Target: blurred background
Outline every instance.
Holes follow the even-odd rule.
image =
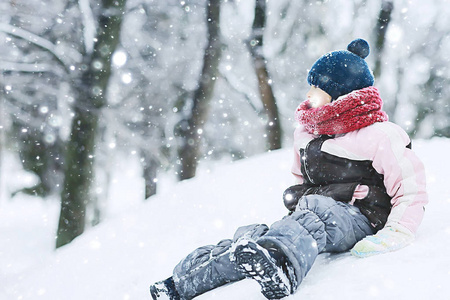
[[[332,50],[343,49],[355,38],[364,38],[371,44],[371,53],[366,59],[373,71],[390,120],[404,128],[413,139],[429,139],[436,136],[450,138],[450,17],[450,2],[445,0],[414,1],[360,0],[348,1],[259,0],[3,0],[0,5],[0,206],[20,195],[32,195],[38,202],[52,199],[61,203],[55,247],[67,244],[84,231],[86,226],[94,226],[105,218],[112,184],[111,174],[119,164],[136,163],[142,178],[142,202],[157,193],[161,178],[173,178],[174,182],[192,178],[214,162],[231,162],[269,151],[291,146],[291,138],[295,125],[293,113],[309,88],[306,82],[308,69],[318,57]],[[6,166],[14,158],[32,177],[29,183],[11,184]]]

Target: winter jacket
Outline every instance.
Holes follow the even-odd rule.
[[[390,122],[381,122],[344,134],[333,136],[324,135],[318,136],[309,133],[301,126],[296,129],[294,135],[294,143],[295,157],[292,171],[298,183],[285,191],[285,203],[289,210],[294,210],[296,203],[303,195],[316,194],[328,196],[338,201],[346,202],[355,205],[370,220],[375,231],[391,223],[399,223],[415,233],[423,217],[424,211],[424,205],[428,202],[425,184],[425,174],[423,165],[411,149],[411,142],[407,134],[398,126]]]

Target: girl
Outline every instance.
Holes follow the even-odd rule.
[[[294,163],[292,169],[297,184],[287,189],[284,194],[284,202],[290,213],[269,228],[262,223],[238,228],[233,239],[223,240],[214,246],[205,246],[197,249],[180,262],[174,269],[173,276],[149,287],[153,299],[189,299],[224,284],[246,278],[252,278],[260,284],[263,295],[269,299],[279,299],[294,293],[311,267],[319,253],[351,251],[356,257],[365,257],[402,248],[411,242],[424,214],[424,206],[427,202],[424,167],[412,150],[409,136],[398,126],[389,122],[386,113],[382,111],[382,102],[377,89],[373,86],[374,78],[365,60],[369,53],[369,44],[364,40],[358,39],[351,42],[346,50],[327,53],[315,62],[308,74],[307,80],[311,87],[307,95],[307,100],[300,104],[295,115],[300,125],[294,132]]]

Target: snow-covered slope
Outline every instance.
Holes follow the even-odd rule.
[[[224,238],[230,238],[238,226],[260,222],[270,224],[283,216],[286,212],[281,199],[282,191],[293,182],[290,168],[292,153],[288,148],[234,163],[217,165],[210,171],[204,172],[194,179],[180,183],[171,188],[164,188],[162,192],[145,203],[134,204],[131,208],[118,212],[100,225],[88,231],[69,245],[52,252],[57,215],[57,206],[24,199],[13,202],[0,202],[0,299],[150,299],[148,288],[150,283],[168,277],[177,262],[196,247],[217,242]],[[349,253],[335,254],[321,254],[296,294],[285,299],[449,299],[450,291],[450,188],[448,170],[450,166],[450,139],[434,139],[430,141],[415,141],[413,146],[426,165],[430,200],[423,223],[414,244],[396,252],[364,259],[353,258]],[[222,287],[198,297],[199,300],[214,299],[264,299],[257,284],[251,280],[244,281]],[[136,194],[136,177],[117,177],[113,197],[132,202]],[[127,174],[121,170],[120,176]]]

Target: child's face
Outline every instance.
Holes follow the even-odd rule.
[[[310,102],[311,107],[316,108],[320,107],[326,104],[331,102],[332,99],[330,95],[316,86],[311,86],[310,90],[306,93],[307,98]]]

